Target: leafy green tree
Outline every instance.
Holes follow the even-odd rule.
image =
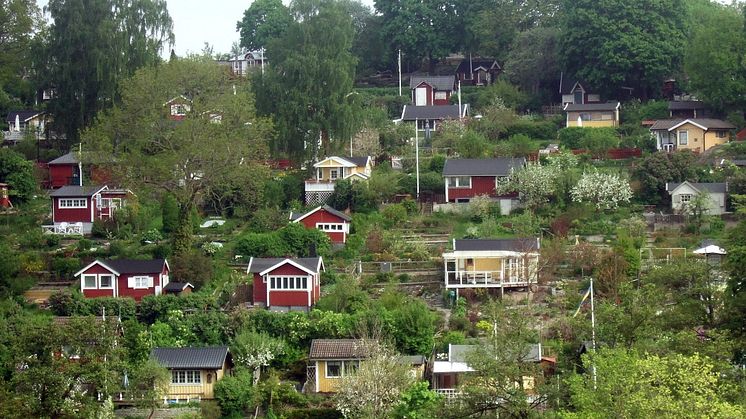
[[[484,157],[490,153],[490,145],[486,138],[481,134],[475,131],[467,130],[461,137],[456,140],[456,149],[459,155],[464,158],[477,158]]]
[[[672,304],[666,305],[666,327],[695,328],[703,325],[708,328],[715,327],[722,314],[720,310],[722,306],[722,294],[715,283],[716,279],[715,274],[710,269],[710,265],[696,260],[687,260],[668,264],[661,266],[647,274],[644,280],[654,283]]]
[[[34,33],[42,30],[43,22],[37,3],[31,0],[3,0],[0,4],[0,25],[3,29],[3,34],[0,38],[0,112],[5,114],[9,107],[15,100],[20,99],[24,102],[32,102],[33,89],[29,88],[29,83],[23,73],[25,69],[31,68],[32,58],[32,45],[34,41]]]
[[[585,354],[583,362],[587,372],[583,375],[577,374],[569,379],[571,402],[574,408],[574,412],[562,412],[561,417],[571,418],[594,417],[659,417],[663,418],[742,417],[745,413],[743,407],[728,402],[726,397],[734,390],[720,378],[710,359],[697,354],[690,356],[675,354],[664,356],[639,354],[625,349],[603,349],[595,354]]]
[[[418,299],[409,299],[393,310],[394,333],[393,337],[400,352],[404,354],[421,354],[426,355],[432,352],[434,341],[433,337],[435,333],[435,316],[430,311],[426,304]]]
[[[178,228],[172,233],[174,254],[181,253],[191,248],[193,230],[192,215],[205,196],[220,193],[226,183],[264,164],[269,130],[266,121],[255,116],[252,97],[245,82],[230,79],[227,72],[211,60],[190,58],[142,69],[124,83],[122,89],[122,103],[99,117],[96,124],[84,133],[85,146],[92,154],[116,157],[115,172],[122,177],[127,185],[157,194],[170,193],[178,203]],[[181,95],[189,102],[189,109],[184,119],[176,124],[168,119],[170,109],[163,104]]]
[[[726,268],[729,274],[724,300],[725,303],[723,320],[724,326],[732,332],[739,340],[743,349],[743,342],[746,342],[746,276],[743,267],[746,262],[746,246],[739,245],[728,249],[728,258],[726,262]],[[746,351],[741,349],[739,356],[742,363],[746,358]]]
[[[643,0],[577,0],[564,0],[562,4],[562,39],[561,49],[567,72],[585,80],[596,90],[614,98],[621,87],[632,87],[634,96],[646,99],[656,94],[663,79],[670,76],[672,70],[679,67],[686,40],[687,22],[687,9],[683,0],[663,0],[653,3]]]
[[[721,112],[735,108],[743,109],[746,104],[746,73],[743,69],[743,57],[746,52],[746,40],[744,36],[744,18],[741,12],[742,7],[736,4],[728,5],[708,1],[707,6],[700,7],[697,11],[694,27],[684,57],[684,68],[689,79],[692,91],[716,110]],[[719,28],[730,28],[724,31]]]
[[[178,228],[179,218],[179,210],[178,203],[172,194],[165,194],[162,199],[161,207],[162,215],[163,231],[167,233],[175,232]]]
[[[396,419],[423,419],[435,417],[440,403],[443,397],[435,391],[429,389],[429,384],[425,381],[417,381],[401,393],[399,401],[391,416]]]
[[[250,6],[244,13],[243,19],[237,23],[237,29],[240,33],[240,46],[251,50],[255,50],[266,47],[270,40],[281,37],[293,21],[290,11],[280,0],[258,0],[252,2]]]
[[[357,127],[359,105],[352,94],[356,62],[351,50],[354,31],[351,18],[338,0],[294,0],[290,8],[295,19],[281,37],[270,41],[267,52],[273,63],[263,76],[257,77],[257,106],[261,114],[273,116],[278,133],[277,140],[272,142],[272,151],[298,158],[317,156],[319,142],[325,153],[330,151],[334,140],[347,142]]]
[[[542,205],[548,201],[555,192],[556,185],[555,181],[557,177],[557,170],[552,165],[542,165],[535,163],[513,172],[506,181],[498,184],[496,190],[498,194],[505,194],[515,192],[519,192],[519,198],[530,210],[535,211]]]
[[[232,375],[226,376],[215,384],[214,391],[215,397],[220,407],[222,415],[230,417],[238,415],[244,418],[254,406],[256,397],[254,388],[252,375],[245,369],[240,369]]]
[[[553,27],[535,27],[521,33],[517,36],[512,49],[507,57],[505,64],[505,73],[510,81],[518,85],[525,91],[534,94],[538,94],[540,90],[554,87],[555,80],[559,71],[559,50],[560,34],[558,29]]]
[[[155,409],[163,405],[163,398],[168,394],[168,390],[171,383],[171,375],[168,370],[153,359],[141,364],[141,365],[132,372],[131,384],[128,390],[129,395],[136,403],[139,407],[150,409],[149,418],[153,416]]]
[[[34,164],[30,161],[26,160],[22,155],[8,148],[0,149],[0,182],[8,184],[11,200],[19,203],[28,201],[36,190],[36,180],[34,176]]]
[[[110,107],[119,96],[120,82],[133,74],[139,68],[153,65],[159,61],[159,55],[166,42],[173,43],[172,22],[164,0],[50,0],[46,8],[52,19],[47,48],[48,62],[44,71],[48,76],[48,83],[55,88],[56,94],[50,105],[50,109],[55,116],[55,123],[66,136],[68,144],[75,143],[79,136],[79,130],[92,124],[98,111]]]
[[[612,210],[617,208],[621,204],[628,203],[632,197],[632,191],[628,181],[615,173],[605,173],[596,170],[589,172],[584,172],[577,184],[570,191],[573,201],[581,203],[586,202],[593,204],[597,209]]]
[[[661,203],[665,189],[665,184],[668,182],[697,181],[697,170],[696,157],[693,153],[687,152],[678,152],[676,153],[654,153],[640,160],[632,172],[632,177],[640,182],[641,186],[640,195],[644,202],[652,204]]]
[[[231,351],[235,362],[253,373],[253,384],[256,385],[260,378],[261,368],[269,366],[271,362],[286,350],[286,344],[283,340],[269,336],[265,333],[260,333],[253,331],[243,331],[234,338],[231,347]]]

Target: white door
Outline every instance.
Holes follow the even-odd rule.
[[[415,89],[415,105],[418,106],[426,106],[427,104],[427,89],[423,87],[419,87]]]

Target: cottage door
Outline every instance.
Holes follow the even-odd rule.
[[[415,106],[426,106],[427,104],[427,89],[424,87],[419,87],[415,89]]]

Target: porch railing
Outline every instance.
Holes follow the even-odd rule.
[[[42,225],[43,233],[47,234],[70,235],[83,235],[83,227],[82,223],[75,223],[71,224],[63,223],[53,225]]]

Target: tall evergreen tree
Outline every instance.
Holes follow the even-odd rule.
[[[56,89],[56,96],[50,105],[58,130],[65,133],[69,144],[77,141],[80,129],[90,124],[99,110],[110,107],[119,95],[119,81],[133,74],[136,69],[159,62],[159,54],[165,42],[173,43],[172,22],[167,10],[165,0],[50,0],[47,9],[55,23],[51,26],[47,48],[49,84]]]

